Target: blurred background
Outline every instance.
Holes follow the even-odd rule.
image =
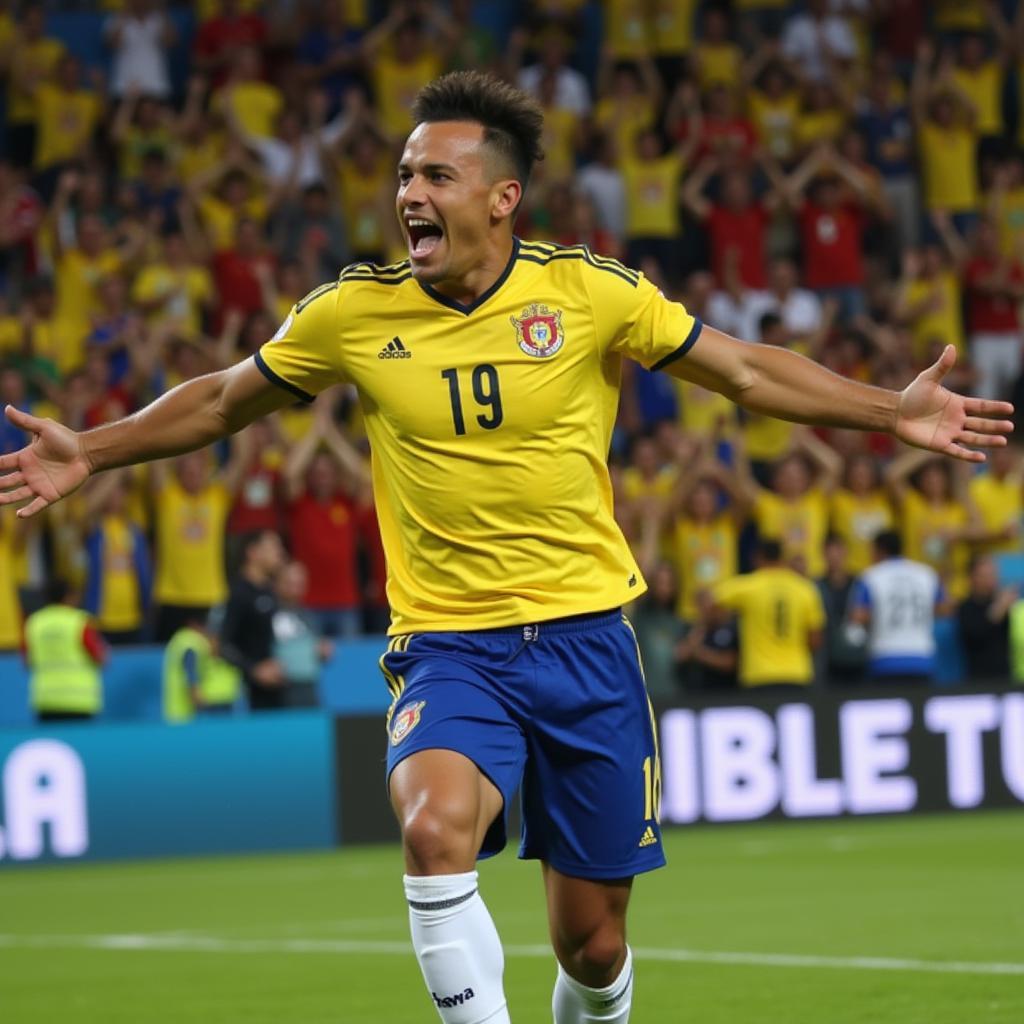
[[[465,3],[201,2],[189,7],[130,0],[117,4],[0,4],[0,400],[83,430],[130,413],[179,382],[248,357],[273,334],[295,302],[351,261],[404,258],[393,206],[396,167],[416,90],[447,68],[484,68],[532,92],[546,111],[545,152],[516,228],[520,236],[588,247],[637,267],[707,323],[756,344],[788,346],[854,379],[900,388],[951,343],[960,354],[949,384],[983,396],[1021,399],[1024,251],[1024,11],[1013,2],[876,0]],[[652,587],[631,609],[655,701],[689,707],[739,694],[837,701],[872,683],[1001,688],[1024,679],[1022,458],[1013,444],[980,468],[898,448],[889,436],[800,427],[740,411],[721,396],[629,364],[610,458],[618,519]],[[376,667],[388,619],[384,561],[369,482],[369,455],[356,395],[340,388],[257,423],[220,446],[171,461],[102,474],[69,500],[28,521],[0,515],[0,707],[0,725],[21,729],[77,719],[145,723],[219,719],[222,728],[266,711],[312,709],[347,715],[384,711],[388,697]],[[899,664],[872,647],[870,565],[898,554],[933,571],[936,586],[892,621]],[[790,609],[800,622],[777,649],[731,581],[776,567],[808,581]],[[0,451],[16,451],[28,438],[10,422],[0,423]]]

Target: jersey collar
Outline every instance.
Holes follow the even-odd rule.
[[[502,286],[509,276],[515,264],[519,254],[520,240],[514,235],[512,251],[509,260],[501,274],[492,285],[472,302],[468,304],[461,303],[439,292],[429,284],[417,281],[422,290],[431,298],[442,305],[466,315],[470,314],[492,297]]]

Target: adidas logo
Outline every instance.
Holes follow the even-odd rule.
[[[641,838],[638,845],[641,848],[647,847],[658,843],[658,839],[651,826],[647,826],[642,837]]]
[[[412,352],[407,349],[399,337],[395,336],[378,354],[378,359],[407,359],[412,358]]]

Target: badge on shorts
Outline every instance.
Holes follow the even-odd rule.
[[[420,721],[421,712],[425,705],[426,701],[418,701],[406,708],[395,718],[391,733],[391,745],[396,746],[405,739]]]

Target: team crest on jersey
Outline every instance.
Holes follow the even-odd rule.
[[[404,740],[420,721],[422,709],[425,705],[426,701],[418,701],[406,708],[395,718],[391,733],[391,743],[394,747]]]
[[[534,303],[526,307],[519,318],[511,317],[511,321],[516,330],[519,346],[525,353],[538,358],[547,358],[554,355],[562,346],[564,342],[561,310],[551,311],[546,305]]]

